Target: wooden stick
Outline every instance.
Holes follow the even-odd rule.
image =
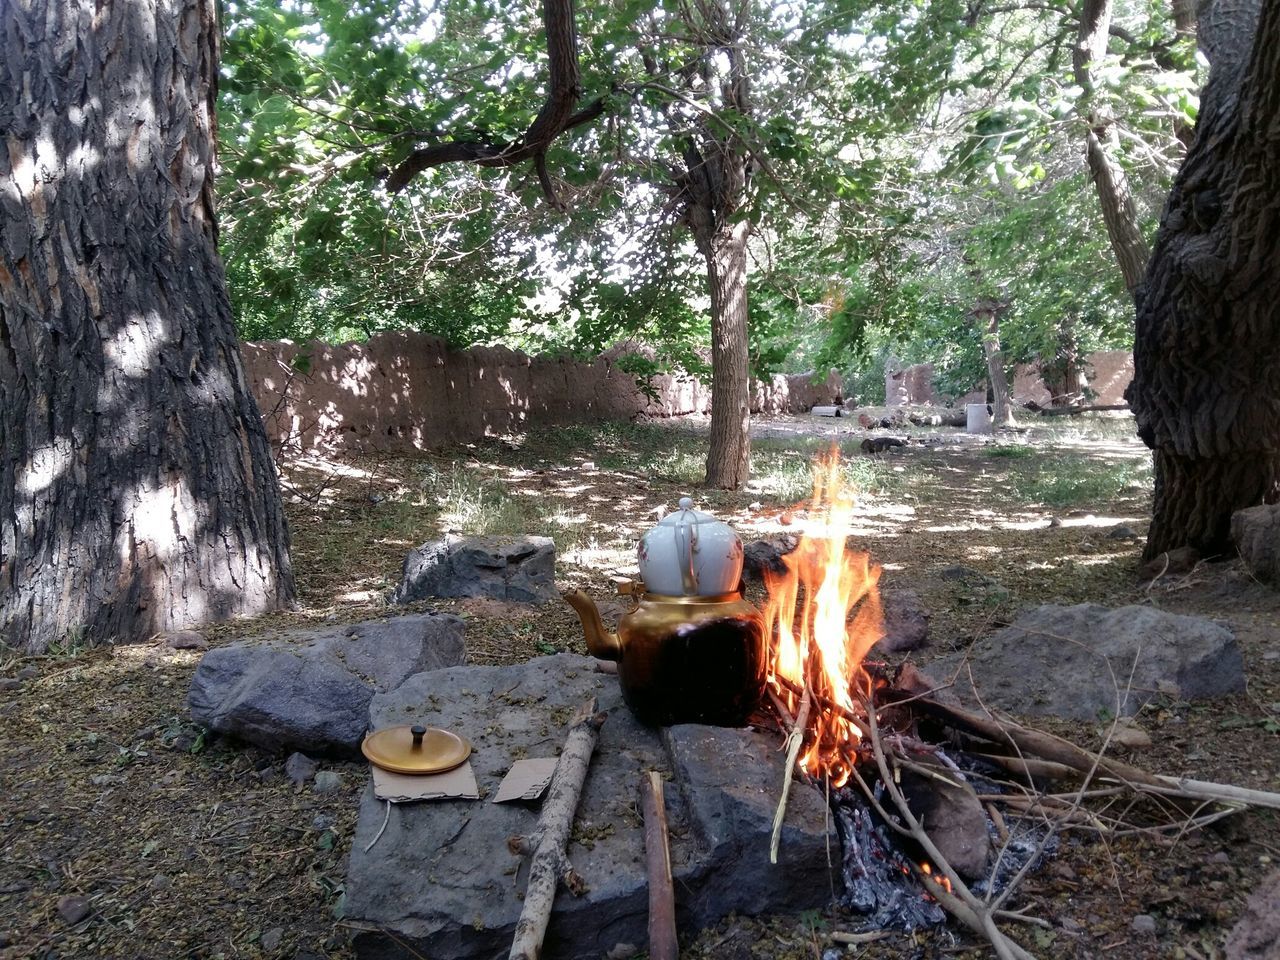
[[[780,800],[774,815],[770,848],[770,864],[776,864],[780,842],[780,837],[793,778],[793,772],[806,730],[811,704],[810,690],[807,683],[803,691],[795,722],[787,739],[787,752],[784,767],[784,776]]]
[[[592,698],[581,706],[572,721],[565,745],[556,765],[535,833],[531,839],[512,837],[508,845],[515,851],[529,851],[530,869],[522,911],[516,926],[509,960],[538,960],[558,885],[562,879],[572,888],[582,889],[581,879],[573,872],[565,853],[582,788],[605,714],[597,712],[597,700]]]
[[[662,776],[658,771],[650,771],[642,783],[641,804],[643,813],[648,885],[649,914],[648,918],[649,960],[678,960],[678,943],[675,918],[674,894]]]
[[[1086,774],[1095,773],[1100,776],[1122,782],[1139,792],[1191,800],[1204,800],[1280,809],[1280,794],[1213,782],[1153,774],[1130,764],[1091,752],[1055,735],[1025,727],[1011,721],[988,718],[923,696],[916,701],[923,709],[937,717],[993,742],[1012,744],[1020,750],[1050,763]],[[1053,777],[1056,767],[1023,760],[1019,762],[1027,771]]]
[[[1024,727],[1011,721],[993,719],[923,696],[914,701],[920,708],[936,717],[995,743],[1012,745],[1022,752],[1069,767],[1084,774],[1101,774],[1136,786],[1141,785],[1164,788],[1170,787],[1160,777],[1126,763],[1093,753],[1055,735]]]

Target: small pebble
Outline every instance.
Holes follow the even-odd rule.
[[[1061,921],[1061,925],[1062,929],[1069,933],[1076,934],[1084,931],[1084,926],[1072,918],[1068,917],[1064,917]]]
[[[1106,539],[1119,540],[1132,540],[1138,538],[1138,534],[1130,528],[1122,525],[1111,529],[1106,535]]]
[[[289,756],[285,763],[284,768],[285,775],[296,785],[303,785],[316,775],[318,767],[316,761],[299,752],[295,752]]]
[[[39,674],[38,668],[33,665],[28,665],[17,671],[16,676],[19,680],[28,680],[36,678]]]
[[[66,924],[71,925],[77,924],[86,918],[90,912],[88,901],[84,897],[67,895],[60,898],[57,904],[57,911],[60,917]]]
[[[1140,935],[1154,935],[1156,931],[1156,922],[1154,917],[1146,914],[1139,914],[1134,917],[1131,922],[1131,929],[1136,933]]]
[[[1217,864],[1231,864],[1231,857],[1224,851],[1220,851],[1213,855],[1210,862]]]
[[[315,775],[313,787],[316,792],[322,794],[327,794],[337,791],[341,786],[341,776],[337,772],[331,771],[321,771]]]
[[[90,777],[91,783],[95,786],[106,786],[118,784],[124,782],[124,777],[112,774],[101,774]]]
[[[334,821],[332,816],[325,814],[319,814],[312,820],[312,829],[317,832],[322,832],[332,827]]]
[[[11,691],[19,689],[23,686],[23,682],[15,678],[0,678],[0,691]]]
[[[173,887],[173,880],[169,877],[163,874],[156,874],[149,883],[150,888],[159,891],[167,891]]]

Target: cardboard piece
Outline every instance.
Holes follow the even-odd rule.
[[[493,800],[494,803],[518,800],[537,800],[549,786],[557,761],[556,757],[519,760],[515,762],[502,782]]]
[[[410,775],[394,773],[372,765],[375,796],[379,799],[396,803],[429,800],[452,799],[479,799],[479,790],[472,764],[468,761],[453,769],[439,774],[423,775]]]

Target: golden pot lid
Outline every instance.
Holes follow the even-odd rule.
[[[416,725],[385,728],[372,732],[362,742],[362,753],[376,766],[392,772],[406,774],[433,774],[448,771],[462,764],[470,755],[473,747],[468,740],[447,730]]]

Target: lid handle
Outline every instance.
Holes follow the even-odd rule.
[[[415,725],[411,728],[412,740],[412,748],[416,750],[421,749],[426,731],[425,727],[421,725]]]
[[[690,497],[683,497],[679,500],[680,516],[675,526],[675,538],[681,570],[682,589],[685,595],[695,595],[698,591],[698,579],[694,564],[694,554],[698,549],[698,530],[696,518],[686,516],[692,512],[693,502]]]

